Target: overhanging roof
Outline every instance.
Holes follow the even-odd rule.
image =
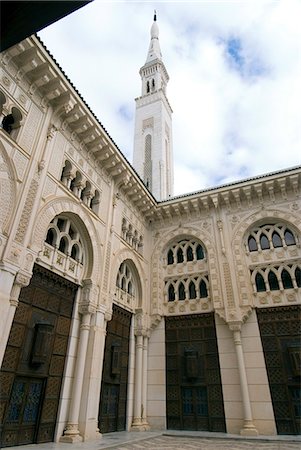
[[[1,21],[1,32],[0,51],[5,50],[60,19],[94,0],[60,1],[0,1]]]

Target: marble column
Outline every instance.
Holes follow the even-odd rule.
[[[251,404],[249,394],[247,377],[242,346],[241,336],[241,332],[240,328],[232,328],[235,347],[238,365],[239,374],[241,390],[243,404],[244,418],[244,422],[243,427],[240,432],[241,435],[248,436],[257,436],[258,432],[253,423]]]
[[[72,388],[72,392],[70,405],[68,422],[64,434],[60,439],[60,442],[65,442],[69,443],[80,442],[83,440],[79,430],[79,415],[84,373],[86,357],[89,335],[91,314],[87,313],[82,315],[77,355],[74,377]]]
[[[142,386],[143,352],[143,338],[142,334],[136,335],[135,368],[135,375],[134,398],[134,416],[132,425],[132,429],[141,429],[142,423]]]
[[[145,428],[145,429],[149,429],[149,427],[147,419],[147,384],[148,362],[148,343],[149,337],[144,335],[143,340],[143,362],[142,383],[142,423]]]

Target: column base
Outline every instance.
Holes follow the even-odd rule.
[[[66,443],[74,443],[83,442],[83,438],[80,434],[78,429],[78,425],[74,424],[68,424],[64,432],[64,435],[60,437],[59,442]]]
[[[83,440],[82,436],[78,435],[63,435],[59,440],[59,442],[64,443],[68,443],[72,444],[74,443],[83,442]]]
[[[243,436],[258,436],[259,434],[257,430],[253,424],[252,422],[247,422],[243,425],[245,426],[240,430],[240,435]]]
[[[143,422],[140,418],[138,419],[134,419],[132,424],[131,427],[131,431],[145,431],[149,430],[149,425],[144,420]]]

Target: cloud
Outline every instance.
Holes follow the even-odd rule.
[[[298,19],[301,15],[301,3],[297,0],[278,1],[202,2],[104,2],[95,1],[39,33],[43,40],[127,158],[131,161],[134,135],[135,98],[141,94],[140,67],[145,63],[150,37],[149,32],[152,21],[153,10],[157,8],[161,48],[164,62],[170,75],[167,94],[173,110],[173,141],[175,168],[175,194],[180,194],[300,164],[301,70],[301,33]]]

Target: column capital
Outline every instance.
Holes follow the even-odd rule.
[[[79,303],[79,312],[82,314],[94,314],[96,311],[97,306],[98,294],[99,289],[98,288],[93,282],[91,279],[87,279],[82,281],[81,295]]]

